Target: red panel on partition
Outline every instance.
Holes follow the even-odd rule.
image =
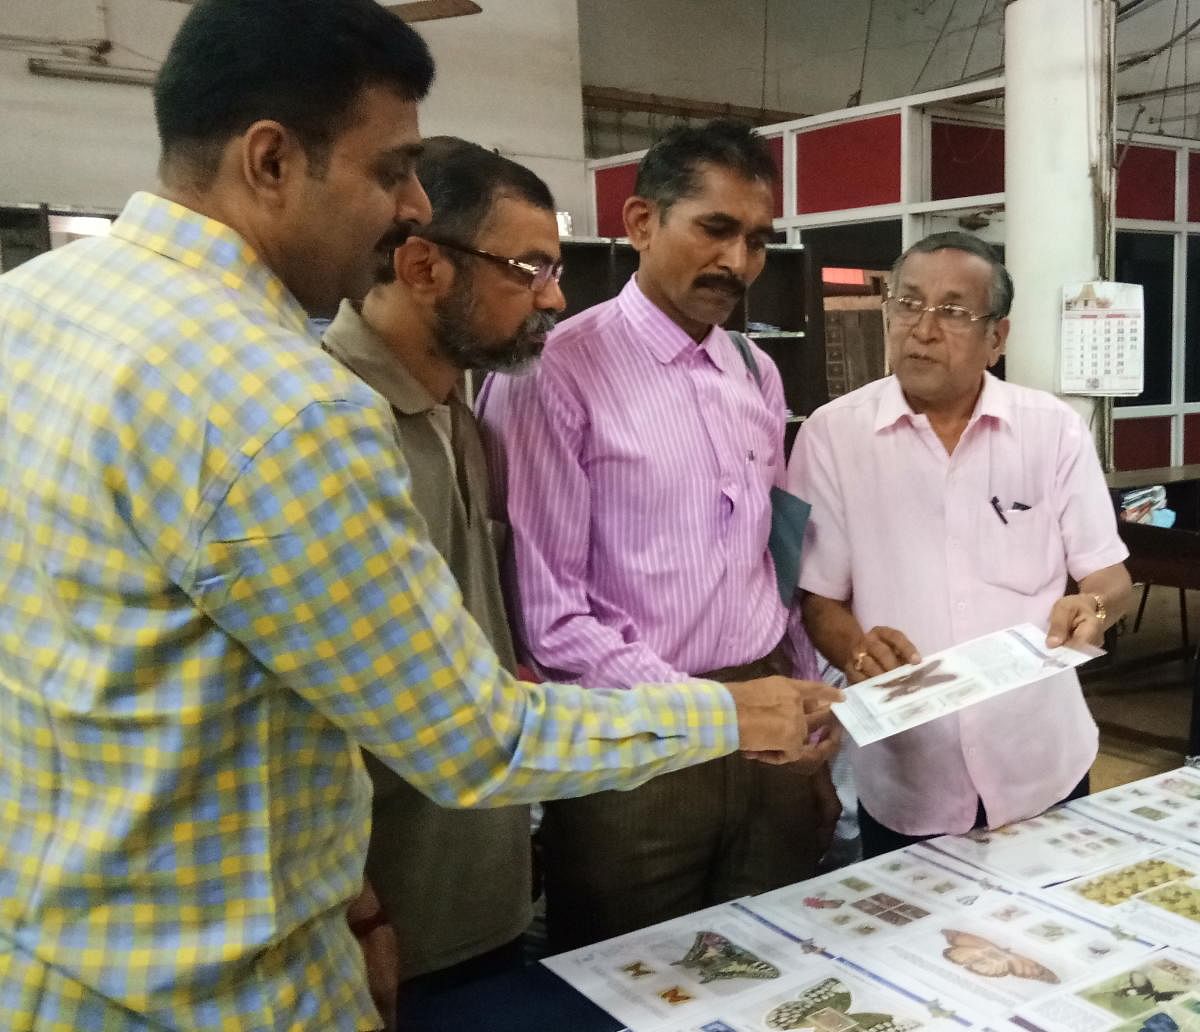
[[[1194,152],[1189,152],[1188,157],[1188,211],[1187,220],[1193,222],[1200,222],[1200,153]]]
[[[1171,416],[1129,419],[1114,420],[1114,463],[1117,470],[1132,470],[1162,467],[1171,465]]]
[[[931,197],[935,200],[1002,192],[1004,188],[1004,132],[1003,128],[939,121],[933,121],[931,141]]]
[[[899,113],[842,123],[803,132],[797,135],[797,208],[801,214],[897,203],[900,199],[900,168],[901,134]]]
[[[626,235],[622,215],[623,204],[634,192],[638,163],[595,169],[597,235],[608,237],[621,237]]]
[[[1117,179],[1116,214],[1121,218],[1173,221],[1175,211],[1175,151],[1156,147],[1131,146],[1117,151],[1120,162]]]
[[[1183,460],[1185,464],[1200,464],[1200,414],[1186,414],[1184,418]]]
[[[773,189],[774,203],[773,217],[779,218],[783,216],[783,183],[784,167],[783,137],[772,137],[767,140],[777,170],[777,174]]]

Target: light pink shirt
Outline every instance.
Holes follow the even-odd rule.
[[[1118,537],[1114,513],[1090,436],[1079,415],[1047,393],[1005,383],[987,375],[975,412],[952,456],[947,454],[925,416],[913,413],[894,377],[876,381],[819,409],[800,430],[789,468],[790,489],[813,504],[801,576],[802,589],[834,600],[849,601],[863,629],[886,625],[903,631],[923,655],[1024,620],[1044,626],[1070,575],[1077,580],[1125,559],[1128,553]],[[855,773],[860,798],[868,813],[897,832],[912,835],[966,832],[975,822],[977,798],[982,798],[992,827],[1030,816],[1063,798],[1085,775],[1096,753],[1097,733],[1073,670],[855,751]],[[989,501],[997,497],[1009,523],[1003,523]],[[1013,512],[1014,502],[1030,508]]]
[[[648,681],[662,681],[759,659],[781,641],[787,620],[767,547],[771,515],[769,490],[785,478],[783,451],[785,409],[779,372],[764,351],[753,349],[764,382],[761,391],[726,332],[715,327],[699,345],[645,297],[632,279],[619,296],[567,320],[553,332],[537,368],[524,376],[491,376],[476,403],[494,477],[498,478],[512,532],[518,636],[540,671],[592,686],[625,686]]]

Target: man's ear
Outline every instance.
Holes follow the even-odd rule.
[[[1010,329],[1010,320],[1006,317],[992,322],[990,332],[994,336],[989,342],[988,368],[994,366],[1001,356],[1005,353],[1007,337]]]
[[[251,125],[233,144],[239,149],[241,175],[252,193],[269,203],[280,203],[291,185],[298,179],[310,175],[309,158],[295,135],[280,123],[272,120],[261,120]]]
[[[659,212],[657,203],[635,195],[628,198],[624,203],[622,215],[627,237],[636,251],[641,252],[648,246],[653,230],[659,222]]]
[[[405,242],[396,248],[393,257],[393,268],[397,281],[402,282],[415,295],[425,295],[434,301],[448,294],[453,285],[456,271],[452,262],[447,258],[438,245],[418,236],[410,236]]]

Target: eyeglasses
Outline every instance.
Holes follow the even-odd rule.
[[[536,293],[548,286],[551,281],[558,283],[562,276],[564,265],[562,259],[551,262],[543,261],[531,262],[499,255],[480,249],[441,239],[426,238],[432,243],[504,265],[529,278],[529,288]]]
[[[995,318],[994,313],[978,314],[967,308],[954,304],[926,305],[919,299],[903,296],[887,298],[883,303],[893,320],[899,325],[915,324],[928,311],[944,328],[964,330],[977,321]]]

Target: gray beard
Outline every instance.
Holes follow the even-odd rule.
[[[472,330],[473,296],[469,281],[458,287],[435,307],[434,348],[438,354],[458,368],[488,371],[513,372],[528,366],[541,354],[545,337],[557,322],[555,312],[535,311],[524,321],[513,336],[502,342],[485,342]]]

